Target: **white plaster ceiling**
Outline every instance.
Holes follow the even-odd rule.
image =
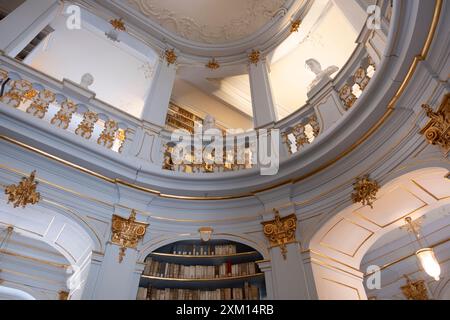
[[[182,0],[126,0],[127,4],[166,29],[188,40],[210,44],[225,43],[238,40],[246,37],[257,31],[269,21],[287,0]]]

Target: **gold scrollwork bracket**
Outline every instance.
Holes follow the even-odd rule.
[[[442,103],[435,113],[430,106],[426,104],[422,106],[430,120],[426,126],[420,131],[420,134],[424,135],[429,144],[436,145],[440,147],[445,157],[449,156],[450,150],[450,94],[447,94],[444,99]]]
[[[40,201],[41,197],[37,191],[38,182],[35,181],[36,171],[33,171],[29,177],[22,177],[22,179],[18,185],[13,184],[6,187],[5,193],[8,197],[8,203],[13,203],[14,208],[20,207],[24,208],[28,205],[35,205]]]
[[[281,217],[278,210],[274,209],[275,219],[271,221],[262,222],[264,235],[266,236],[270,243],[271,247],[280,247],[282,255],[285,260],[287,259],[287,244],[296,242],[297,215],[293,214],[285,217]]]
[[[111,242],[116,245],[120,246],[119,259],[119,263],[122,263],[124,257],[125,257],[127,248],[136,249],[139,242],[145,236],[149,223],[140,222],[136,221],[136,211],[132,210],[130,217],[127,219],[117,215],[112,215],[112,231]]]

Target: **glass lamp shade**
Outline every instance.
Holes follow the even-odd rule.
[[[210,240],[213,232],[213,229],[208,227],[203,227],[199,229],[200,237],[202,241],[207,242]]]
[[[440,279],[441,269],[439,264],[434,253],[433,249],[429,248],[425,248],[416,252],[416,255],[426,273],[432,277],[437,281],[441,280]]]

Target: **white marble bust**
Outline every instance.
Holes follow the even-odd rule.
[[[321,64],[315,59],[308,59],[306,62],[306,68],[316,75],[316,77],[313,81],[308,87],[308,96],[318,89],[322,86],[329,81],[331,81],[331,75],[340,70],[337,66],[331,66],[323,70]]]
[[[86,89],[90,89],[89,88],[94,82],[94,77],[89,73],[87,73],[83,75],[81,79],[80,86]]]
[[[213,116],[208,114],[205,118],[203,124],[203,132],[204,132],[211,129],[217,129],[216,125],[216,121],[214,117]]]

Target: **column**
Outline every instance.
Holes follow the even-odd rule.
[[[157,67],[151,88],[147,97],[142,114],[142,119],[145,121],[162,128],[165,126],[167,114],[176,75],[176,63],[169,63],[164,60],[161,60]]]
[[[276,122],[276,117],[268,69],[266,60],[258,58],[250,63],[249,68],[249,75],[251,91],[253,114],[254,127],[255,129],[267,126]],[[257,53],[259,57],[259,52],[257,52]]]
[[[106,246],[104,257],[102,262],[92,294],[92,299],[97,300],[134,300],[138,289],[136,281],[137,256],[138,254],[137,250],[128,248],[122,262],[119,262],[120,247],[109,242]]]
[[[0,50],[6,52],[4,53],[14,58],[19,53],[54,19],[57,14],[60,3],[58,0],[27,0],[0,22]]]
[[[350,23],[358,35],[360,33],[363,27],[366,22],[368,16],[367,11],[367,6],[370,4],[365,2],[368,0],[333,0],[333,4],[341,11]]]
[[[271,259],[272,271],[273,285],[276,289],[275,296],[274,298],[278,300],[310,300],[314,297],[309,293],[309,282],[312,282],[307,276],[303,262],[300,255],[300,248],[299,243],[291,243],[286,245],[287,252],[286,255],[286,260],[283,256],[280,247],[275,247],[271,249]]]

